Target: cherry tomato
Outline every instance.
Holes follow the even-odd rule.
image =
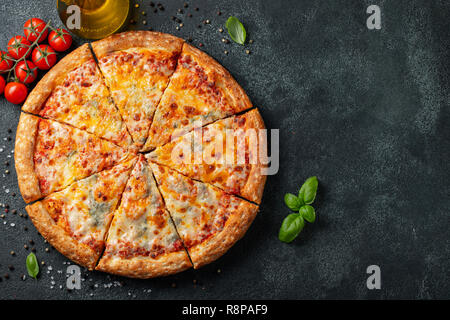
[[[12,38],[9,40],[7,48],[8,48],[9,55],[15,59],[19,59],[23,57],[27,52],[28,49],[30,45],[30,43],[25,37],[21,36],[16,36]],[[27,57],[30,53],[29,51]]]
[[[20,82],[25,83],[27,84],[32,82],[36,79],[37,75],[37,68],[33,63],[33,62],[25,60],[26,61],[21,61],[17,64],[15,68],[15,72],[16,76]]]
[[[0,94],[2,94],[4,90],[5,86],[5,81],[3,77],[1,75],[0,77]]]
[[[59,52],[65,51],[65,50],[69,49],[72,43],[72,38],[70,34],[66,30],[58,28],[58,29],[51,31],[49,35],[48,41],[51,47],[55,50]]]
[[[28,91],[27,87],[23,84],[18,82],[11,82],[6,85],[5,90],[5,96],[8,101],[14,104],[18,104],[22,103],[26,99],[28,92]]]
[[[35,65],[40,69],[43,70],[47,70],[49,69],[56,63],[57,59],[56,52],[48,45],[41,44],[34,49],[32,53],[32,60]]]
[[[24,25],[24,33],[28,41],[33,42],[39,38],[39,36],[41,36],[38,42],[40,43],[46,40],[47,34],[48,34],[48,30],[49,29],[45,29],[46,24],[42,19],[36,18],[32,18],[28,20],[27,20],[25,24]],[[44,29],[46,30],[43,32]]]
[[[11,58],[7,52],[3,51],[0,50],[0,73],[4,73],[9,70],[13,66],[13,62],[11,59]]]

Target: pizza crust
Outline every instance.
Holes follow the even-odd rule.
[[[84,63],[94,58],[89,48],[88,44],[84,44],[64,57],[54,66],[45,75],[38,83],[29,95],[22,108],[22,111],[38,114],[44,106],[45,102],[52,92],[58,85],[62,84],[67,74],[68,73]]]
[[[25,113],[21,113],[17,130],[16,136],[14,157],[15,159],[15,165],[18,181],[20,191],[25,202],[29,203],[42,197],[37,176],[34,169],[34,157],[35,143],[37,134],[39,119],[38,117]]]
[[[184,42],[184,40],[171,35],[158,32],[146,31],[131,31],[113,35],[101,40],[92,43],[93,50],[98,59],[109,53],[120,50],[124,50],[135,47],[143,47],[152,50],[176,51],[181,52],[181,48]]]
[[[40,233],[51,245],[68,258],[90,270],[93,270],[99,258],[99,254],[89,247],[76,241],[67,234],[61,227],[57,225],[41,202],[37,202],[25,208],[33,223]]]
[[[185,270],[193,266],[192,265],[185,251],[179,251],[159,256],[155,259],[148,257],[139,256],[128,259],[123,259],[114,256],[110,257],[103,256],[95,269],[106,272],[122,276],[145,279],[154,277],[171,275]]]
[[[221,232],[216,234],[212,237],[201,243],[188,249],[189,254],[194,265],[194,269],[197,269],[217,259],[230,249],[238,240],[242,238],[253,221],[256,216],[259,207],[256,205],[246,201],[242,201],[235,212],[232,212],[226,223],[224,228]]]
[[[258,164],[252,164],[250,172],[247,181],[241,192],[242,197],[260,205],[262,197],[267,176],[264,173],[266,166],[259,162],[259,154],[256,154],[258,160]],[[264,122],[258,110],[257,109],[253,109],[246,114],[245,130],[252,129],[266,129]],[[262,141],[258,141],[258,150],[249,150],[249,152],[257,153],[262,147],[267,152],[267,144],[261,145],[260,142]]]

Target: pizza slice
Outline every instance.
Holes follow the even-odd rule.
[[[147,155],[148,160],[174,169],[191,178],[212,184],[229,193],[238,195],[256,203],[260,203],[266,178],[264,172],[265,166],[261,164],[259,154],[266,154],[266,145],[265,140],[260,140],[260,134],[259,129],[264,129],[264,123],[257,109],[254,109],[244,114],[220,120],[202,128],[197,129],[164,145],[159,147]]]
[[[238,198],[210,185],[190,179],[171,169],[151,163],[151,167],[162,195],[180,236],[196,269],[213,261],[222,255],[237,241],[243,236],[257,214],[258,206],[242,199]]]
[[[133,31],[123,34],[115,35],[93,43],[93,50],[98,59],[100,68],[105,78],[106,83],[136,145],[141,148],[146,140],[156,107],[169,82],[169,78],[175,70],[177,59],[181,51],[183,40],[169,35],[156,32],[144,31]]]
[[[134,154],[119,147],[113,143],[95,136],[89,133],[55,121],[40,118],[26,113],[22,113],[19,122],[16,136],[15,153],[15,162],[20,190],[24,199],[28,203],[61,189],[78,180],[111,167],[130,158]]]
[[[182,271],[192,266],[186,252],[169,215],[165,208],[163,201],[158,190],[151,170],[142,155],[133,170],[122,197],[121,204],[115,212],[108,235],[105,251],[96,269],[124,276],[146,278],[167,275]]]
[[[70,259],[81,265],[93,270],[104,248],[104,239],[112,218],[113,213],[118,203],[136,159],[133,158],[108,170],[106,170],[74,183],[64,190],[52,194],[40,201],[26,207],[27,212],[38,230],[55,248]]]
[[[123,147],[129,146],[132,142],[131,138],[117,109],[114,104],[87,43],[66,56],[45,75],[28,97],[22,109],[24,111],[69,124],[77,128],[87,131]]]
[[[172,77],[168,86],[163,95],[155,113],[154,120],[150,129],[149,136],[143,150],[147,151],[169,142],[172,138],[182,135],[196,127],[204,126],[214,121],[245,110],[251,108],[251,102],[243,90],[225,69],[213,59],[204,53],[188,44],[184,44],[182,52],[179,58],[177,68]]]

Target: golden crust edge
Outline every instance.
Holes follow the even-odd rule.
[[[16,172],[20,191],[25,202],[29,203],[42,197],[43,196],[40,190],[38,179],[34,167],[34,156],[35,144],[38,128],[39,118],[29,114],[21,113],[17,129],[14,155]]]
[[[41,202],[37,202],[31,205],[30,205],[25,208],[33,223],[43,237],[55,248],[62,254],[71,260],[93,271],[100,255],[91,248],[74,240],[60,227],[53,220]]]
[[[241,199],[241,201],[237,210],[233,212],[227,221],[225,227],[222,231],[206,241],[188,249],[189,254],[194,265],[194,269],[197,269],[216,260],[224,254],[239,240],[243,237],[255,218],[258,212],[259,206]]]
[[[260,163],[259,154],[256,154],[257,164],[252,165],[248,178],[240,194],[242,197],[258,204],[260,204],[262,199],[264,189],[267,177],[264,173],[266,166]],[[265,125],[261,115],[256,108],[251,110],[244,114],[247,118],[246,125],[246,129],[266,129]],[[252,152],[258,152],[260,148],[264,148],[266,151],[267,142],[258,139],[258,143],[257,150],[249,150]],[[265,145],[260,145],[262,141]]]
[[[93,50],[98,59],[109,53],[120,50],[124,50],[135,47],[143,47],[152,50],[157,50],[157,49],[169,51],[176,51],[181,52],[182,47],[184,40],[169,34],[151,31],[128,31],[112,35],[104,39],[92,43]]]
[[[100,259],[99,263],[95,269],[101,271],[127,277],[144,279],[162,276],[166,276],[180,272],[192,267],[186,251],[179,251],[166,254],[155,259],[148,257],[134,257],[130,259],[122,259],[118,257],[112,257],[104,256]]]
[[[85,62],[93,58],[92,54],[87,43],[72,51],[62,59],[48,72],[45,75],[38,83],[29,95],[22,108],[22,111],[37,114],[40,112],[45,102],[50,95],[54,88],[62,83],[68,73]]]

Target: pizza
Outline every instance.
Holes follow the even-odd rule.
[[[191,178],[212,184],[229,193],[238,195],[256,203],[260,203],[262,196],[265,176],[263,171],[265,167],[259,159],[258,152],[265,152],[264,145],[259,143],[258,129],[264,129],[264,123],[256,108],[241,115],[229,117],[218,121],[191,132],[155,149],[146,155],[149,160],[176,170]]]
[[[181,135],[197,127],[208,124],[214,121],[251,108],[251,102],[243,90],[225,69],[210,57],[190,45],[184,44],[177,67],[155,113],[154,120],[150,129],[149,136],[143,150],[148,151],[160,145],[167,143],[173,138]]]
[[[146,278],[163,273],[171,274],[191,267],[190,261],[169,214],[166,209],[153,176],[151,169],[142,155],[132,172],[122,197],[121,204],[114,214],[114,218],[110,227],[105,252],[96,269],[126,276]]]
[[[121,146],[125,147],[131,144],[132,140],[116,107],[115,106],[92,54],[86,43],[65,57],[49,72],[43,78],[36,86],[27,99],[22,109],[23,111],[68,124],[80,129],[84,130],[111,141]]]
[[[74,261],[89,268],[93,269],[104,248],[104,238],[111,221],[113,212],[125,187],[128,177],[136,157],[112,168],[90,176],[74,183],[64,190],[54,193],[26,208],[33,222],[41,234],[60,251]]]
[[[154,173],[167,207],[171,214],[180,235],[195,267],[197,268],[214,260],[225,252],[238,240],[242,237],[255,217],[259,206],[226,193],[219,189],[205,183],[190,179],[175,171],[155,164],[151,164]]]
[[[133,156],[133,153],[114,144],[84,131],[56,121],[40,118],[30,114],[22,113],[18,124],[15,152],[15,159],[19,185],[24,200],[28,203],[68,186],[75,181],[112,167]]]
[[[88,45],[83,45],[65,57],[46,74],[30,94],[22,108],[15,143],[15,163],[19,186],[23,198],[28,205],[26,209],[38,231],[59,251],[70,259],[86,268],[134,278],[149,278],[173,274],[191,268],[198,268],[219,258],[244,236],[258,212],[266,179],[264,173],[265,165],[258,156],[265,153],[266,143],[257,133],[265,127],[261,116],[243,90],[226,70],[211,57],[174,36],[151,31],[132,31],[115,35]]]
[[[146,37],[137,32],[125,38],[119,35],[93,43],[93,49],[99,60],[99,66],[118,109],[120,112],[135,143],[138,147],[142,147],[146,141],[155,110],[168,83],[170,76],[174,73],[183,44],[181,39],[164,34],[156,34],[151,38]]]

